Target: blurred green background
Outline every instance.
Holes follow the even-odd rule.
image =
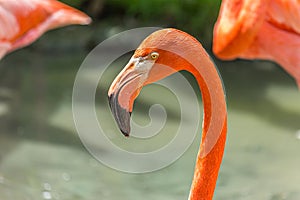
[[[96,161],[84,148],[77,134],[72,117],[72,92],[75,76],[83,60],[94,47],[107,38],[122,31],[145,26],[174,27],[190,33],[200,41],[214,60],[224,81],[228,102],[229,122],[227,146],[215,193],[215,199],[241,199],[300,200],[300,94],[293,79],[275,63],[264,61],[248,61],[242,60],[223,62],[214,57],[211,51],[213,25],[217,17],[220,1],[208,0],[175,0],[171,1],[165,0],[142,1],[134,0],[65,0],[64,2],[85,12],[93,18],[93,23],[89,26],[70,26],[48,32],[33,44],[10,54],[0,61],[0,200],[53,199],[73,200],[156,199],[187,199],[193,172],[194,163],[200,141],[200,132],[192,145],[180,159],[170,166],[159,171],[140,175],[122,173],[111,169]],[[131,55],[126,55],[114,62],[99,85],[96,97],[96,109],[107,116],[106,126],[110,126],[114,135],[113,139],[126,142],[116,127],[107,106],[106,98],[107,90],[113,79],[126,63]],[[141,125],[149,123],[148,107],[171,97],[167,92],[155,100],[149,100],[149,96],[155,96],[157,88],[149,86],[137,99],[135,112]],[[165,107],[171,118],[168,122],[177,125],[180,120],[177,115],[178,103],[170,104]],[[200,93],[193,77],[188,72],[180,72],[191,82],[200,99]]]

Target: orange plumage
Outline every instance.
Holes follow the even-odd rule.
[[[296,0],[223,0],[217,21],[214,28],[213,47],[213,51],[216,56],[222,59],[227,60],[239,58],[250,59],[263,59],[275,61],[283,67],[295,79],[300,89],[300,56],[299,52],[300,48],[300,2]]]
[[[58,1],[54,0],[0,0],[0,59],[7,53],[30,44],[43,34],[47,30],[71,24],[88,24],[92,21],[87,15],[77,10]]]

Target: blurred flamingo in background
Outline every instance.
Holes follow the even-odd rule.
[[[142,42],[126,66],[115,79],[110,88],[108,93],[110,106],[115,119],[121,131],[125,136],[129,136],[130,130],[130,115],[132,111],[134,101],[138,95],[143,86],[159,80],[181,70],[185,70],[191,72],[195,77],[201,90],[204,108],[204,114],[201,144],[196,163],[193,181],[190,193],[189,200],[211,200],[213,196],[219,170],[223,155],[226,137],[227,127],[227,115],[225,97],[222,82],[214,65],[206,52],[198,41],[187,33],[174,29],[163,29],[153,33]]]
[[[83,25],[88,24],[92,21],[87,15],[73,8],[55,0],[0,0],[0,60],[5,54],[28,45],[33,42],[44,33],[50,29],[51,29],[72,24],[81,24]]]
[[[291,76],[295,78],[299,88],[300,88],[300,0],[223,0],[217,21],[214,28],[213,47],[214,54],[221,59],[228,60],[239,58],[252,59],[265,59],[274,61],[281,65]]]

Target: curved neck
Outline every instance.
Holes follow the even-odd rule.
[[[139,54],[148,53],[152,51],[160,52],[160,56],[156,63],[171,67],[174,70],[162,70],[161,66],[153,66],[149,76],[153,78],[148,82],[153,82],[180,70],[186,70],[192,73],[196,78],[202,93],[202,98],[204,106],[204,113],[202,139],[200,146],[200,150],[196,162],[195,171],[189,199],[192,200],[212,200],[220,166],[222,160],[226,137],[227,125],[227,115],[225,97],[222,82],[216,69],[213,63],[200,43],[196,39],[184,32],[174,29],[166,29],[156,32],[151,35],[140,45],[135,54]]]
[[[172,63],[172,68],[177,71],[184,70],[191,72],[195,76],[201,91],[203,103],[204,113],[202,128],[202,136],[199,153],[197,157],[194,175],[189,198],[191,200],[210,200],[212,199],[218,176],[218,174],[222,159],[226,140],[227,122],[227,116],[225,96],[222,83],[217,70],[214,65],[214,64],[199,42],[195,43],[194,39],[193,41],[183,43],[187,45],[182,45],[176,49],[174,45],[171,52],[165,50],[163,58],[165,59],[159,62],[162,64]],[[185,49],[183,52],[181,48]]]
[[[225,145],[227,128],[227,115],[225,97],[221,80],[213,63],[203,48],[201,47],[200,55],[200,61],[186,69],[191,72],[195,77],[201,90],[204,110],[202,133],[202,137],[199,152],[197,157],[194,175],[189,198],[191,200],[211,200],[213,196],[223,155]]]
[[[214,64],[200,43],[196,39],[186,34],[185,35],[181,35],[176,38],[177,43],[173,43],[166,48],[167,45],[160,47],[166,51],[165,54],[172,54],[173,56],[166,55],[161,56],[164,60],[159,61],[163,64],[172,63],[172,68],[176,70],[186,70],[190,72],[195,76],[201,91],[203,103],[204,111],[202,130],[202,136],[199,153],[197,157],[194,175],[189,198],[191,200],[212,200],[213,195],[216,184],[225,146],[227,126],[227,116],[225,96],[223,88],[222,81]]]

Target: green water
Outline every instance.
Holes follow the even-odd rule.
[[[32,46],[9,55],[0,62],[0,177],[0,200],[26,200],[45,199],[80,200],[157,199],[187,199],[193,172],[194,162],[200,140],[200,133],[185,154],[173,164],[161,170],[145,174],[128,174],[116,171],[101,164],[89,154],[82,144],[76,132],[72,116],[72,92],[75,75],[81,63],[88,52],[83,44],[84,38],[80,35],[73,34],[75,28],[63,29],[73,37],[61,39],[63,32],[59,30],[48,33]],[[215,199],[232,200],[264,199],[271,200],[300,200],[300,93],[292,79],[283,71],[272,63],[255,61],[251,62],[242,61],[222,63],[216,60],[225,84],[227,93],[229,119],[228,136],[226,150],[215,194]],[[96,109],[108,116],[104,125],[110,126],[116,136],[121,138],[107,108],[106,96],[107,90],[113,78],[126,62],[127,57],[116,62],[113,69],[107,71],[106,79],[98,86]],[[156,89],[155,85],[144,90],[137,101],[135,112],[140,123],[148,123],[148,106],[156,103]],[[166,110],[172,113],[169,123],[174,127],[179,121],[176,101],[169,100]],[[192,78],[189,74],[183,73],[186,77]],[[191,79],[191,83],[195,86],[195,81]],[[105,152],[105,146],[100,151]],[[92,141],[97,143],[102,141]]]

